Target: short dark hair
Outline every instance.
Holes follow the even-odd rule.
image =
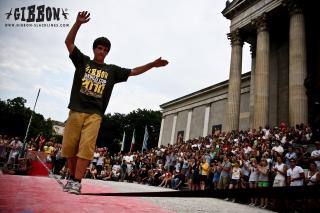
[[[95,40],[93,43],[93,49],[97,48],[98,45],[101,45],[106,47],[110,52],[111,46],[111,42],[105,37],[100,37],[96,39]]]

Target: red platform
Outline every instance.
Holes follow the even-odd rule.
[[[30,176],[43,176],[47,177],[49,174],[49,173],[45,167],[41,164],[42,163],[36,160],[33,160],[32,163],[32,168],[30,172],[27,174]],[[52,164],[50,163],[46,163],[46,165],[50,170],[52,166]]]
[[[45,177],[26,176],[4,175],[0,175],[0,212],[7,213],[63,213],[68,212],[73,213],[100,213],[104,212],[113,213],[113,212],[120,213],[145,213],[149,212],[166,213],[173,213],[141,198],[123,197],[103,197],[79,195],[75,195],[63,192],[61,186],[53,179]],[[116,192],[111,188],[106,186],[90,184],[84,180],[82,186],[82,193]]]

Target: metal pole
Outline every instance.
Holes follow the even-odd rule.
[[[30,126],[32,121],[33,115],[35,111],[35,109],[38,99],[40,92],[40,88],[39,88],[36,99],[33,109],[33,112],[32,110],[31,114],[27,128],[24,140],[23,141],[23,145],[22,152],[20,152],[19,159],[22,155],[24,158],[25,154],[25,150],[26,142]]]

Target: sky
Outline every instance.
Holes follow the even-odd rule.
[[[0,99],[4,100],[22,97],[27,100],[26,107],[33,108],[39,88],[41,88],[40,94],[35,111],[52,120],[65,121],[68,115],[68,106],[74,71],[74,67],[69,57],[64,42],[65,38],[75,21],[78,11],[88,11],[92,14],[89,22],[81,26],[75,41],[76,46],[86,55],[93,58],[92,45],[94,39],[101,36],[106,36],[111,41],[112,47],[105,60],[106,64],[114,64],[127,68],[132,68],[146,64],[160,57],[169,61],[168,66],[151,70],[139,76],[130,77],[127,82],[115,85],[106,113],[128,113],[139,108],[143,109],[160,110],[159,105],[189,94],[228,79],[230,65],[231,47],[226,35],[229,31],[230,20],[226,19],[221,12],[225,7],[225,0],[95,0],[88,1],[74,0],[36,0],[0,0]],[[53,27],[39,27],[36,22],[29,22],[21,21],[23,8],[31,5],[61,8],[68,14],[66,19],[61,15],[60,20],[50,21],[45,20],[42,24],[57,24]],[[242,73],[250,71],[250,57],[249,46],[245,43],[243,51]],[[15,20],[12,14],[8,20],[6,14],[18,7],[20,14],[19,20]],[[35,24],[28,27],[15,26],[17,24]],[[15,24],[14,28],[7,24]],[[25,19],[27,14],[25,9]]]

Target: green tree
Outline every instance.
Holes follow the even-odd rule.
[[[25,107],[26,99],[21,97],[17,97],[13,99],[9,99],[6,101],[0,100],[0,134],[4,135],[13,136],[18,136],[22,139],[24,139],[29,121],[32,113],[31,109]],[[47,137],[51,137],[52,131],[52,123],[51,119],[45,119],[42,114],[35,113],[29,130],[29,136],[27,140],[32,137],[36,137],[40,132]]]
[[[112,115],[108,114],[104,116],[101,125],[99,135],[97,141],[97,146],[100,147],[107,146],[111,153],[118,152],[120,151],[122,139],[124,131],[126,132],[125,153],[129,151],[132,138],[133,131],[135,128],[135,141],[136,141],[134,150],[141,150],[144,136],[145,127],[147,124],[149,136],[148,144],[148,148],[151,148],[157,146],[161,122],[161,112],[157,111],[142,109],[144,110],[139,109],[133,111],[126,115],[122,114],[116,113]]]

